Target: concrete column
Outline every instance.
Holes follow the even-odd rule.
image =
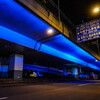
[[[67,75],[66,70],[66,66],[64,66],[63,69],[63,76],[66,76]]]
[[[74,67],[73,69],[72,67],[72,73],[76,79],[78,75],[78,68]]]
[[[10,57],[9,68],[9,77],[14,79],[15,80],[22,80],[23,70],[23,55],[16,54],[12,54]]]
[[[79,73],[83,73],[82,68],[79,68]]]

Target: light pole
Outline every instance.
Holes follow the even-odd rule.
[[[99,17],[100,17],[100,5],[96,6],[93,10],[93,14]],[[97,45],[98,53],[100,56],[100,50],[99,39],[97,39]],[[99,26],[100,26],[100,25],[99,24]]]
[[[58,18],[60,22],[60,1],[58,0]]]

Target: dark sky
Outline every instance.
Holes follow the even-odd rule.
[[[94,7],[99,5],[100,8],[100,0],[60,0],[58,1],[60,1],[60,8],[66,15],[74,24],[75,25],[77,25],[82,23],[82,20],[84,20],[84,22],[88,21],[95,18],[98,18],[98,15],[100,17],[99,15],[100,15],[100,13],[97,15],[94,16],[91,12],[92,12],[92,10]],[[54,0],[53,0],[57,5],[57,2],[58,0]]]

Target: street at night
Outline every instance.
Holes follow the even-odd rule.
[[[100,0],[42,0],[0,0],[0,100],[100,100]]]
[[[100,81],[98,80],[94,81],[75,81],[67,82],[53,83],[49,83],[34,85],[30,85],[16,86],[6,87],[8,86],[2,87],[0,87],[0,100],[5,100],[3,99],[8,100],[100,100]]]

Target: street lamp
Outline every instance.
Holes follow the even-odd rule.
[[[54,32],[54,30],[50,28],[51,29],[47,29],[47,34],[52,35]]]
[[[100,7],[97,7],[93,9],[94,14],[95,13],[99,13],[100,11]]]
[[[93,10],[92,10],[94,18],[96,18],[94,17],[100,18],[100,4],[98,4],[98,6],[97,4]],[[97,48],[99,56],[100,54],[99,51],[100,53],[100,48],[99,39],[97,39]],[[96,62],[98,62],[97,60]]]
[[[98,62],[97,58],[95,61],[96,62]]]

